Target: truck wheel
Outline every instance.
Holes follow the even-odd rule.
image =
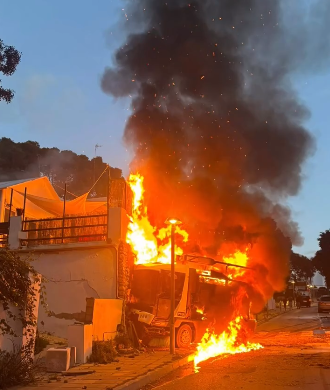
[[[193,335],[193,331],[191,327],[187,324],[184,324],[180,326],[176,333],[176,346],[179,348],[188,348],[190,345],[192,341]]]

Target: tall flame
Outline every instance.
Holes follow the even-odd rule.
[[[171,245],[170,241],[171,231],[171,226],[164,227],[158,230],[150,224],[147,214],[147,208],[143,204],[144,196],[143,177],[139,174],[131,174],[129,177],[128,182],[133,193],[132,215],[129,222],[126,240],[130,245],[134,254],[136,255],[136,264],[149,264],[159,262],[157,263],[169,264],[171,261]],[[175,226],[175,233],[181,236],[184,243],[188,241],[188,233],[177,226]],[[182,255],[183,251],[179,246],[175,246],[175,255]]]
[[[238,316],[235,320],[230,322],[227,330],[219,335],[217,335],[207,330],[197,348],[194,358],[195,367],[201,362],[216,356],[223,354],[234,354],[246,352],[263,348],[260,344],[247,342],[245,343],[237,344],[237,338],[241,329],[241,325],[242,317]]]

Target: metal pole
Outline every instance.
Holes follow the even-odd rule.
[[[13,193],[13,187],[11,190],[10,202],[9,213],[9,217],[8,221],[10,225],[11,213],[12,209]]]
[[[108,165],[107,187],[107,235],[106,239],[108,242],[109,238],[109,220],[110,202],[110,192],[111,174],[110,168]]]
[[[23,232],[25,214],[26,200],[27,191],[27,187],[25,187],[24,194],[23,208],[22,221],[22,229],[21,229]]]
[[[175,226],[173,223],[171,226],[171,291],[170,324],[170,354],[175,354],[175,329],[174,322],[175,300]]]
[[[66,201],[67,185],[65,182],[64,194],[63,211],[62,229],[62,244],[64,241],[64,235],[65,219],[65,215]]]

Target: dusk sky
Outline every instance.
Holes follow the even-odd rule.
[[[100,79],[105,67],[111,65],[114,50],[123,42],[125,35],[122,27],[125,22],[124,0],[99,0],[95,2],[84,0],[58,1],[32,0],[28,1],[18,0],[6,1],[0,0],[0,38],[8,45],[12,45],[22,52],[22,59],[14,76],[1,78],[3,86],[13,88],[17,94],[11,104],[0,103],[0,136],[12,138],[15,142],[30,140],[39,142],[41,146],[72,150],[77,153],[93,157],[95,144],[103,145],[97,151],[111,166],[122,168],[127,175],[130,156],[122,142],[122,137],[125,121],[129,113],[129,100],[115,100],[103,93],[100,87]],[[330,97],[330,71],[321,73],[305,75],[299,74],[292,80],[301,100],[309,108],[311,115],[307,125],[316,138],[317,148],[314,156],[306,163],[304,171],[306,178],[299,196],[289,200],[295,220],[299,223],[305,241],[304,245],[295,250],[310,257],[317,249],[317,238],[320,232],[330,228],[329,218],[330,214],[329,196],[330,186],[328,175],[330,164],[328,124],[330,120],[328,101]]]

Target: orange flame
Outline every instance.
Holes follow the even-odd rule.
[[[223,257],[223,261],[227,263],[240,266],[247,267],[249,257],[248,256],[248,248],[246,248],[245,252],[242,252],[238,250],[233,254],[229,256],[225,256]],[[231,279],[234,279],[238,277],[242,277],[246,271],[244,268],[230,267],[230,274],[226,275]]]
[[[147,209],[143,204],[144,196],[143,177],[139,174],[131,174],[129,177],[128,182],[133,193],[133,206],[132,215],[128,227],[126,238],[127,243],[131,246],[133,252],[136,256],[136,264],[146,264],[157,263],[170,264],[171,260],[171,245],[170,241],[171,231],[171,225],[158,230],[150,224],[147,214]],[[188,242],[188,233],[177,226],[175,226],[175,233],[182,236],[183,242]],[[175,255],[182,255],[183,251],[180,247],[175,246]]]
[[[171,260],[171,244],[170,240],[171,232],[171,225],[158,229],[151,225],[147,213],[147,207],[144,206],[144,191],[143,182],[144,178],[139,174],[130,174],[128,181],[133,193],[133,208],[126,237],[127,242],[136,256],[135,263],[146,265],[156,263],[170,264]],[[242,317],[238,316],[235,320],[230,322],[226,331],[218,335],[207,330],[197,348],[194,359],[195,367],[202,361],[223,354],[235,354],[263,348],[260,344],[254,344],[249,342],[238,345],[237,340],[241,326]],[[237,265],[246,266],[248,262],[248,247],[245,252],[236,251],[235,253],[222,259],[227,263]],[[246,269],[231,267],[229,278],[235,278],[244,274]],[[183,242],[188,242],[188,233],[175,224],[175,233],[181,236]],[[226,281],[201,275],[210,283],[221,284],[226,284]],[[178,245],[175,249],[176,255],[182,255],[183,251]],[[196,312],[203,314],[204,310],[199,307]]]
[[[195,367],[201,362],[216,356],[223,354],[234,354],[246,352],[263,348],[260,344],[247,342],[246,344],[237,345],[237,337],[241,328],[241,323],[242,317],[238,316],[233,322],[232,320],[229,324],[228,329],[219,335],[217,335],[207,330],[203,337],[201,342],[197,345],[197,350],[194,357],[194,361]]]

